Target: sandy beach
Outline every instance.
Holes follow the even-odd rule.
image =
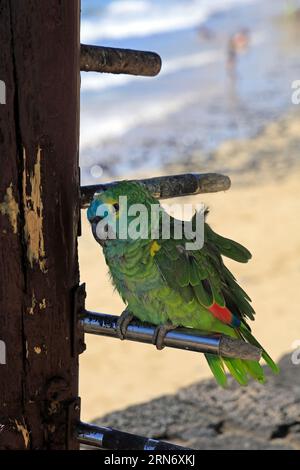
[[[213,170],[226,168],[226,172],[232,179],[232,188],[225,193],[203,195],[194,197],[193,202],[205,202],[210,208],[209,222],[215,230],[244,244],[251,250],[253,257],[249,264],[243,265],[233,262],[226,263],[251,297],[257,313],[256,320],[252,325],[255,335],[276,360],[284,353],[291,351],[293,342],[300,338],[300,319],[297,295],[300,283],[300,263],[299,259],[300,245],[300,160],[299,156],[300,140],[300,117],[293,112],[277,122],[271,123],[254,138],[224,142],[211,157],[211,165]],[[165,394],[174,392],[180,387],[193,383],[201,378],[211,376],[204,357],[199,354],[168,349],[158,352],[151,346],[98,337],[86,336],[87,351],[81,356],[80,373],[80,393],[82,401],[82,419],[91,420],[106,413]],[[110,283],[101,249],[94,241],[83,210],[82,215],[82,236],[79,241],[81,280],[87,284],[87,308],[102,312],[120,314],[124,305]],[[202,167],[196,157],[193,163],[193,171],[201,171]],[[174,173],[185,172],[186,166],[169,169]]]

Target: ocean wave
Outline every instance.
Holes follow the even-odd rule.
[[[81,151],[87,150],[96,146],[107,140],[118,137],[121,137],[133,128],[146,123],[155,123],[164,119],[188,105],[194,102],[199,94],[198,92],[184,94],[171,100],[165,99],[155,103],[151,102],[145,103],[142,108],[137,109],[136,107],[131,110],[127,109],[125,112],[111,115],[106,115],[104,119],[99,122],[99,116],[95,116],[88,112],[81,114],[81,121],[80,144]]]
[[[182,56],[172,59],[170,59],[164,62],[159,77],[187,69],[195,68],[215,62],[220,59],[222,56],[221,52],[214,50]],[[149,78],[126,75],[119,75],[107,74],[99,76],[99,74],[93,73],[83,73],[81,79],[81,91],[91,91],[95,90],[99,91],[108,88],[122,86],[130,82],[145,81]]]
[[[137,13],[141,13],[140,12],[144,13],[151,9],[151,4],[149,1],[137,0],[118,0],[109,4],[107,8],[107,11],[112,14],[116,14]]]
[[[197,26],[207,20],[209,16],[218,12],[224,11],[238,4],[252,3],[255,0],[192,0],[188,2],[178,1],[173,0],[172,2],[162,1],[122,1],[118,0],[108,4],[101,15],[90,18],[83,16],[81,23],[81,42],[92,42],[96,43],[104,39],[121,39],[131,37],[139,37],[179,30]]]

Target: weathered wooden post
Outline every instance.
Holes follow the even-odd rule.
[[[79,120],[79,0],[27,0],[0,0],[0,79],[6,86],[6,104],[0,103],[0,339],[1,343],[0,372],[0,449],[77,449],[79,444],[72,436],[72,426],[79,417],[78,392],[78,349],[76,344],[75,297],[79,279],[76,241],[79,218],[78,124]]]

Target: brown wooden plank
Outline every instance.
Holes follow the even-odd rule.
[[[77,441],[68,437],[68,416],[78,415],[78,355],[73,353],[73,306],[74,292],[79,281],[77,253],[77,235],[79,216],[78,124],[79,118],[79,0],[61,2],[57,0],[40,1],[0,0],[0,35],[1,47],[0,78],[7,84],[7,104],[0,106],[0,209],[0,339],[5,341],[7,348],[7,364],[0,366],[0,423],[5,424],[0,436],[0,448],[78,448]]]

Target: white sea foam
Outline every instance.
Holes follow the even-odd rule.
[[[198,26],[206,20],[214,13],[224,11],[237,4],[253,2],[255,0],[192,0],[188,1],[178,0],[173,0],[171,4],[165,1],[122,1],[118,0],[109,4],[104,10],[102,15],[95,16],[94,18],[87,18],[83,17],[81,23],[81,42],[95,42],[105,39],[121,39],[131,37],[137,37],[179,30],[188,28]]]
[[[151,2],[147,1],[139,0],[116,0],[108,5],[107,7],[107,11],[111,14],[115,15],[133,13],[144,13],[151,9]]]
[[[162,120],[171,114],[181,109],[185,106],[193,102],[199,93],[190,93],[170,100],[165,99],[155,103],[151,102],[146,103],[139,109],[134,108],[108,116],[99,123],[99,116],[94,116],[89,111],[86,115],[83,111],[81,118],[81,124],[80,143],[81,151],[94,146],[106,140],[116,137],[120,137],[133,128],[142,124],[156,122]]]

